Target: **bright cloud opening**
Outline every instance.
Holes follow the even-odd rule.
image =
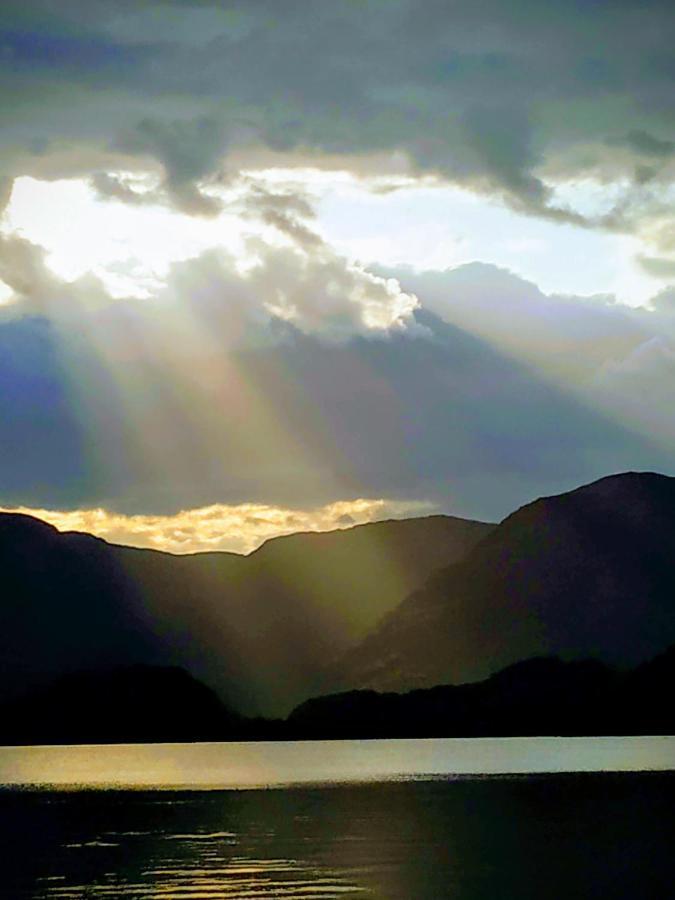
[[[188,216],[160,204],[135,205],[112,198],[100,198],[91,184],[85,180],[73,179],[48,182],[25,177],[16,180],[5,218],[5,231],[18,233],[47,250],[49,267],[60,278],[71,282],[92,271],[99,278],[112,297],[132,297],[145,298],[155,293],[162,287],[172,263],[192,258],[215,246],[220,246],[237,255],[243,252],[241,223],[235,216],[224,213],[214,220]],[[151,193],[153,186],[149,178],[140,181],[139,196]]]
[[[61,531],[75,531],[89,533],[113,543],[180,554],[214,551],[250,553],[268,539],[291,533],[307,531],[328,531],[391,518],[399,518],[433,513],[435,507],[430,502],[359,498],[341,501],[307,510],[271,506],[262,504],[217,505],[181,511],[173,515],[125,515],[100,508],[63,511],[22,507],[4,508],[0,511],[31,515],[51,524]]]

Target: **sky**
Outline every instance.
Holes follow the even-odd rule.
[[[675,475],[675,128],[673,107],[675,10],[671,3],[592,0],[332,0],[181,0],[3,0],[0,20],[0,507],[32,512],[64,529],[86,529],[114,541],[180,552],[220,549],[247,552],[275,534],[436,512],[497,521],[536,496],[560,492],[611,472],[650,469]]]

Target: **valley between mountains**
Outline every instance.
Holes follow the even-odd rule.
[[[673,653],[666,650],[675,643],[675,479],[653,473],[624,473],[526,505],[496,525],[442,516],[382,522],[326,533],[297,534],[269,541],[251,555],[208,553],[183,556],[116,546],[89,535],[59,532],[37,519],[9,513],[0,515],[0,563],[3,575],[0,636],[2,743],[93,740],[165,740],[569,733],[672,733]]]

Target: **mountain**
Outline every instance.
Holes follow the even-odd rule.
[[[5,704],[0,717],[0,744],[80,743],[163,742],[247,738],[250,727],[246,720],[226,709],[215,693],[179,668],[136,665],[108,670],[96,670],[72,673],[22,699]]]
[[[333,668],[326,683],[333,689],[350,688],[402,690],[438,684],[477,681],[514,662],[531,656],[557,655],[566,659],[593,658],[620,666],[632,666],[656,654],[675,641],[675,478],[649,473],[628,473],[607,477],[563,495],[539,499],[509,516],[463,559],[435,574],[423,588],[414,592]]]
[[[671,701],[675,688],[675,649],[674,645],[668,651],[628,672],[620,672],[597,660],[563,661],[555,657],[534,658],[513,664],[481,682],[416,690],[403,694],[354,691],[311,699],[294,710],[287,722],[288,733],[300,737],[318,739],[343,738],[466,737],[540,735],[675,734],[675,709]]]
[[[595,660],[563,661],[555,657],[534,658],[514,664],[479,683],[439,686],[403,694],[354,691],[311,699],[298,706],[285,721],[245,718],[227,709],[213,692],[180,668],[137,666],[72,673],[30,695],[0,706],[0,745],[194,741],[404,738],[539,735],[675,734],[675,708],[671,702],[675,685],[675,645],[665,653],[627,673]]]
[[[229,707],[248,714],[282,715],[315,692],[324,665],[364,637],[383,615],[392,610],[434,570],[463,555],[490,531],[490,525],[442,516],[368,524],[334,532],[299,534],[271,540],[247,557],[229,553],[204,553],[184,556],[117,546],[86,534],[60,532],[37,518],[4,512],[0,516],[0,564],[2,599],[0,603],[0,701],[33,690],[68,672],[135,665],[181,666],[214,689]]]

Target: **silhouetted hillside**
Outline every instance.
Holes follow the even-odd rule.
[[[306,534],[272,540],[248,557],[227,553],[210,553],[182,556],[115,546],[86,534],[63,534],[33,517],[0,513],[0,570],[2,574],[2,601],[0,605],[0,700],[24,693],[68,672],[137,664],[182,666],[216,690],[228,706],[246,713],[285,714],[298,702],[316,692],[317,675],[327,662],[365,636],[381,616],[395,607],[435,569],[459,557],[491,530],[489,525],[441,516],[376,523],[324,534]]]
[[[675,710],[672,699],[675,688],[675,646],[666,653],[630,672],[620,672],[596,660],[564,661],[554,657],[536,658],[517,663],[481,682],[421,689],[402,694],[353,691],[309,700],[296,709],[288,719],[289,733],[306,738],[465,737],[546,735],[675,734]]]
[[[247,557],[222,552],[182,556],[114,546],[85,534],[63,534],[31,517],[0,513],[0,565],[3,579],[0,609],[0,702],[38,688],[69,672],[135,665],[180,666],[215,690],[227,707],[248,715],[282,716],[308,697],[353,688],[400,690],[481,680],[516,661],[536,656],[599,660],[618,667],[633,667],[675,642],[675,478],[632,473],[610,477],[560,496],[541,499],[517,511],[497,527],[443,517],[385,522],[324,534],[299,534],[271,541]]]
[[[675,641],[675,479],[651,473],[615,475],[563,495],[537,500],[508,517],[462,560],[433,576],[424,588],[412,594],[330,673],[333,687],[402,690],[448,682],[459,683],[481,679],[519,659],[541,655],[558,655],[564,658],[594,658],[621,666],[636,665]]]
[[[247,737],[247,721],[226,709],[215,693],[179,668],[136,665],[112,670],[96,670],[70,674],[28,697],[6,705],[0,717],[0,744],[65,743],[106,743],[156,741],[188,741]]]
[[[0,706],[0,744],[155,742],[209,740],[278,740],[416,737],[463,737],[549,735],[674,734],[675,646],[671,650],[629,672],[621,672],[595,660],[564,662],[554,657],[530,659],[511,665],[483,682],[418,690],[404,694],[355,691],[311,699],[294,710],[287,720],[247,719],[227,710],[214,693],[180,669],[139,666],[72,674],[25,698]]]

